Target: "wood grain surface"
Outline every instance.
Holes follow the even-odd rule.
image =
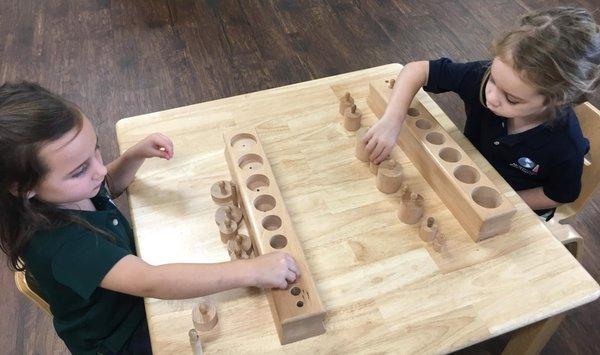
[[[397,221],[398,194],[385,195],[375,188],[375,178],[364,163],[354,158],[354,134],[344,130],[338,110],[338,98],[349,90],[363,113],[363,124],[372,124],[377,119],[366,105],[369,81],[395,77],[401,65],[391,64],[341,75],[125,119],[117,122],[117,136],[121,153],[150,132],[159,131],[173,138],[177,156],[171,161],[148,161],[140,170],[129,190],[129,201],[138,250],[142,258],[153,264],[173,262],[212,262],[228,260],[227,250],[221,243],[214,221],[215,206],[208,191],[215,181],[229,178],[221,135],[225,130],[255,127],[278,183],[327,313],[323,335],[283,346],[279,343],[264,292],[253,289],[240,289],[211,296],[219,312],[219,326],[202,336],[205,352],[302,352],[395,351],[427,353],[447,352],[458,349],[595,300],[600,294],[598,284],[548,231],[534,214],[466,140],[447,117],[423,91],[418,94],[420,100],[444,128],[517,209],[509,233],[476,243],[466,233],[412,164],[397,147],[393,153],[405,172],[404,181],[425,198],[427,214],[435,215],[447,239],[447,249],[439,254],[418,238],[419,225],[408,226]],[[187,332],[191,325],[191,311],[197,300],[171,301],[147,299],[146,306],[154,353],[162,354],[190,351]]]

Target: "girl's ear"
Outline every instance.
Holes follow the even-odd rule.
[[[17,186],[15,182],[15,184],[13,184],[9,190],[10,194],[11,194],[15,197],[19,197],[18,196]],[[26,196],[27,199],[30,199],[34,197],[37,193],[34,191],[29,191]]]

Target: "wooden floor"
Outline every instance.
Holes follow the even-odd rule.
[[[527,10],[552,5],[577,3],[593,11],[598,11],[600,1],[508,0],[316,1],[116,0],[78,1],[56,0],[1,0],[0,6],[0,82],[24,79],[35,81],[79,104],[96,126],[105,162],[114,159],[117,151],[114,124],[120,118],[271,88],[394,62],[406,63],[413,60],[448,57],[461,61],[487,58],[490,40],[510,27]],[[3,266],[0,270],[0,349],[6,354],[31,354],[64,353],[67,349],[54,332],[51,320],[16,291],[12,272]],[[600,336],[600,304],[596,302],[571,311],[544,351],[548,354],[597,353]],[[596,280],[600,280],[600,193],[596,193],[592,200],[572,223],[585,240],[582,264]],[[465,124],[461,101],[452,93],[433,97],[459,126]],[[498,353],[504,344],[503,339],[496,339],[468,350]],[[126,201],[122,199],[117,204],[126,212]],[[597,95],[591,102],[600,107],[600,99]]]

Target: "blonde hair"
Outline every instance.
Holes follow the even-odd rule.
[[[550,106],[558,107],[581,103],[588,99],[588,95],[594,91],[600,82],[600,29],[588,11],[582,8],[568,7],[556,7],[549,9],[536,11],[525,15],[521,18],[519,27],[507,33],[499,39],[493,42],[491,50],[492,57],[499,57],[507,60],[528,84],[532,85],[540,94],[546,97],[546,103]],[[483,100],[484,88],[489,76],[489,67],[480,88],[480,99]]]

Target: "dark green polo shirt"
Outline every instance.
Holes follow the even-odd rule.
[[[107,191],[103,186],[97,195],[91,199],[98,211],[71,211],[98,228],[107,231],[115,237],[114,242],[89,230],[78,224],[73,223],[51,230],[42,230],[35,233],[27,247],[24,257],[26,269],[36,280],[44,298],[49,304],[54,317],[53,321],[55,329],[73,354],[95,354],[104,349],[119,351],[131,336],[145,316],[143,298],[127,295],[98,287],[105,275],[120,259],[129,254],[135,254],[135,249],[132,230],[125,218],[110,200]]]

